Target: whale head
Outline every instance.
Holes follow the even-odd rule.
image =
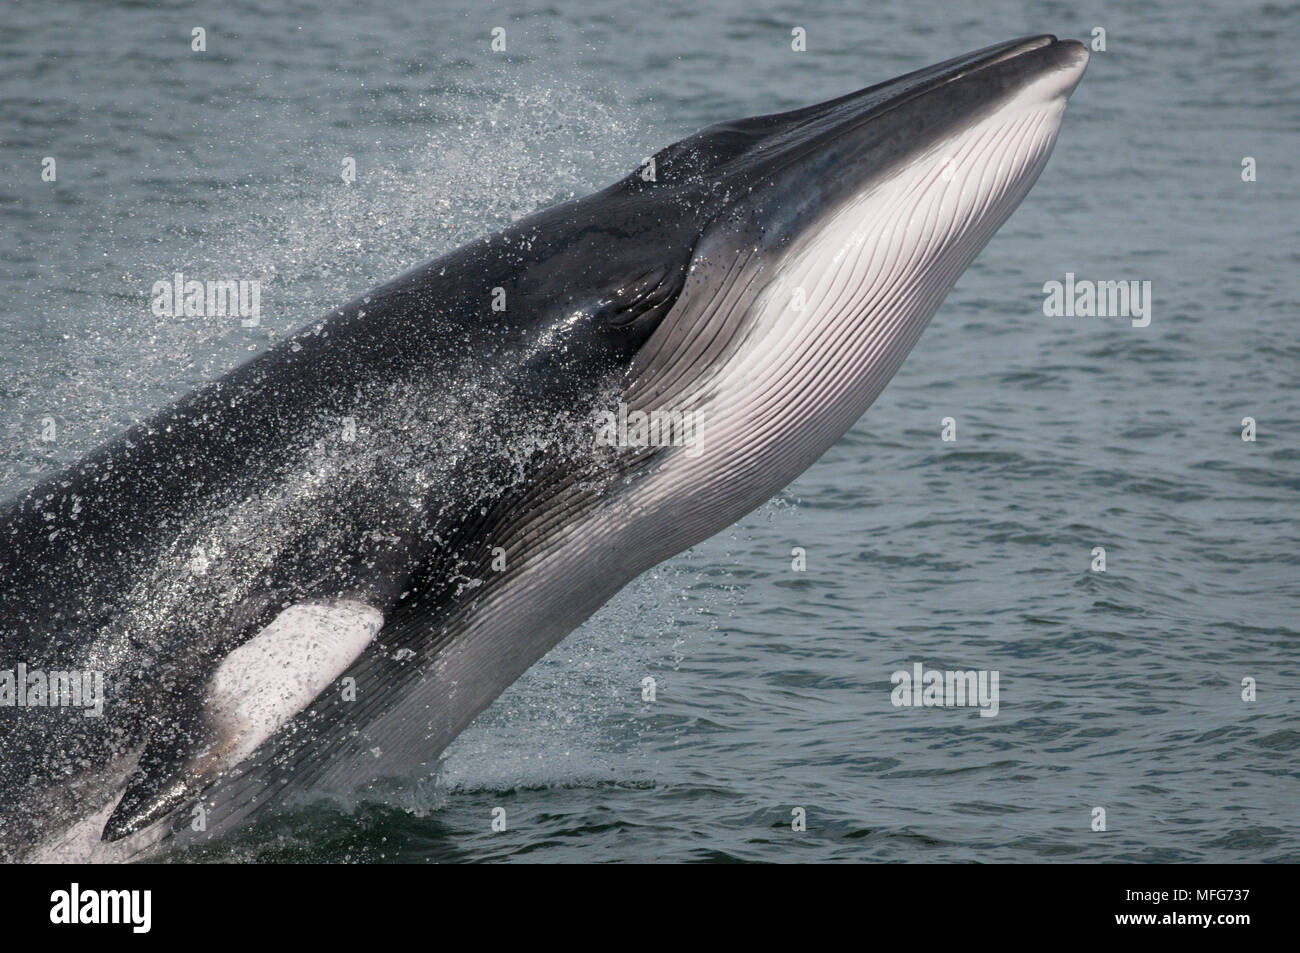
[[[695,445],[672,465],[690,470],[673,480],[674,526],[693,525],[697,537],[729,523],[781,489],[829,448],[863,413],[892,377],[957,279],[1026,195],[1049,158],[1068,98],[1083,74],[1088,57],[1084,45],[1043,35],[1004,43],[806,109],[715,125],[656,155],[653,180],[634,175],[623,186],[641,195],[676,193],[678,202],[705,215],[679,293],[642,342],[629,371],[627,402],[643,412],[696,414]],[[692,506],[700,508],[696,523],[680,515]]]

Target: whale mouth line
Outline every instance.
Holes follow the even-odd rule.
[[[1074,40],[1060,40],[1052,35],[1043,35],[1022,41],[1014,48],[991,53],[984,59],[958,67],[876,105],[866,111],[863,115],[852,118],[830,133],[829,138],[837,138],[850,135],[865,125],[961,81],[985,73],[999,65],[1021,59],[1043,50],[1072,50],[1076,52],[1075,79],[1057,93],[1068,93],[1076,83],[1088,58],[1086,46]],[[886,84],[879,84],[848,97],[862,96],[879,89]],[[793,155],[790,162],[798,161],[804,155]],[[810,148],[824,143],[809,143]]]

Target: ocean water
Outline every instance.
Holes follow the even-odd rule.
[[[892,384],[858,425],[794,485],[729,530],[638,579],[514,685],[449,750],[436,778],[413,778],[386,803],[308,804],[177,860],[235,861],[1294,861],[1300,858],[1300,468],[1297,375],[1300,149],[1300,7],[1282,3],[1136,3],[825,3],[815,11],[783,3],[371,2],[332,6],[243,2],[11,4],[0,42],[0,496],[14,495],[187,390],[260,351],[332,305],[536,208],[607,185],[663,145],[711,122],[812,103],[1006,38],[1040,32],[1105,41],[1069,107],[1055,154],[1031,195],[962,279]],[[152,315],[151,283],[175,273],[263,280],[261,326]],[[999,712],[893,706],[891,674],[913,666],[999,672]],[[1043,284],[1066,277],[1152,282],[1151,322],[1044,316]],[[192,28],[206,28],[207,52],[190,51]],[[493,27],[506,29],[506,53],[490,52]],[[807,52],[790,50],[792,28],[806,29]],[[57,182],[41,181],[43,157],[56,158]],[[1091,572],[1093,547],[1106,548],[1107,571]],[[957,421],[957,441],[941,440],[942,418]],[[1257,420],[1257,440],[1242,440],[1242,417]],[[807,571],[791,571],[793,548],[806,550]],[[356,182],[342,182],[344,158],[356,160]],[[642,701],[643,678],[656,679],[656,700]],[[1243,158],[1255,159],[1256,181],[1242,181]]]

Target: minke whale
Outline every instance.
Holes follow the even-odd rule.
[[[272,807],[315,792],[364,792],[432,772],[443,749],[516,678],[639,573],[728,527],[808,469],[864,412],[898,369],[954,283],[1030,190],[1052,151],[1067,100],[1086,68],[1082,44],[1040,36],[1001,43],[808,108],[714,125],[664,149],[624,179],[589,197],[553,206],[393,280],[327,315],[231,373],[202,387],[4,506],[0,521],[0,854],[8,860],[121,860],[210,838],[246,825]]]

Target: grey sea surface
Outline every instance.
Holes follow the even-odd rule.
[[[11,3],[0,36],[0,492],[7,499],[203,381],[254,355],[337,303],[535,209],[605,186],[662,146],[712,122],[809,104],[1014,36],[1043,32],[1105,42],[1071,102],[1053,158],[1032,194],[964,276],[877,405],[824,458],[772,502],[712,540],[641,577],[516,683],[451,747],[436,778],[413,778],[384,803],[309,803],[178,860],[239,861],[1293,861],[1300,859],[1300,393],[1297,389],[1300,249],[1300,7],[1290,3],[981,3],[563,2],[234,3]],[[149,289],[174,274],[262,281],[261,321],[154,316]],[[1151,322],[1044,316],[1044,285],[1066,277],[1152,282]],[[999,710],[895,707],[890,676],[914,666],[999,672]],[[193,28],[206,29],[206,53],[191,51]],[[57,181],[41,180],[44,157],[56,158]],[[1106,549],[1106,572],[1092,572],[1094,547]],[[1257,420],[1257,440],[1242,440],[1243,417]],[[492,52],[493,28],[505,28],[506,52]],[[795,27],[806,30],[806,52],[790,49]],[[945,417],[957,421],[957,440],[940,439]]]

